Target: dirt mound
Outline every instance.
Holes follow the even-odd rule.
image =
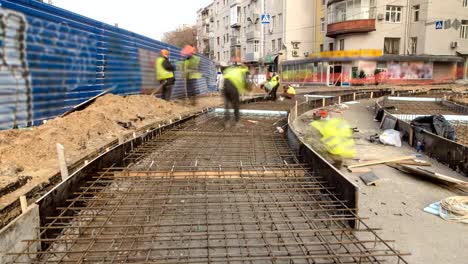
[[[22,176],[27,176],[30,181],[29,186],[46,181],[59,170],[57,162],[56,143],[62,144],[65,148],[67,163],[71,164],[118,138],[119,135],[130,133],[134,130],[150,124],[177,117],[186,113],[217,105],[221,102],[220,97],[213,97],[201,98],[197,107],[188,106],[183,103],[168,102],[148,95],[134,95],[125,97],[111,94],[99,98],[93,103],[83,110],[72,113],[64,117],[60,117],[50,120],[43,125],[31,128],[15,130],[0,131],[0,189],[17,181]],[[4,206],[6,197],[0,197],[0,204]],[[9,198],[17,199],[18,195]]]

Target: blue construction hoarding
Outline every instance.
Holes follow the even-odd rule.
[[[12,1],[0,0],[0,46],[1,50],[0,83],[0,130],[39,124],[43,121],[60,115],[76,105],[110,88],[113,93],[125,95],[152,92],[160,86],[156,80],[154,63],[160,50],[164,48],[169,50],[171,54],[170,59],[174,62],[179,62],[183,59],[180,54],[180,48],[61,9],[41,2],[30,0],[18,0]],[[203,94],[216,88],[215,64],[202,56],[201,69],[204,77],[197,82],[197,93]],[[173,98],[182,98],[185,94],[185,86],[180,73],[176,71],[176,83],[173,93]]]

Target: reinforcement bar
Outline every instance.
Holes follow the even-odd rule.
[[[59,213],[46,219],[45,224],[39,228],[40,238],[24,241],[33,245],[42,244],[42,250],[14,253],[15,263],[255,263],[405,263],[401,253],[390,246],[391,241],[381,239],[373,228],[367,226],[352,207],[347,206],[337,189],[329,185],[327,179],[292,151],[284,135],[275,132],[275,127],[282,122],[282,117],[262,116],[244,116],[241,126],[225,129],[222,114],[211,112],[186,122],[179,127],[174,127],[128,151],[122,161],[100,171],[93,172],[84,185],[74,190],[74,195],[65,206],[55,208]],[[356,228],[350,227],[350,222],[356,223]]]

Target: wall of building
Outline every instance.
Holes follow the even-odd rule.
[[[425,48],[423,52],[427,54],[440,55],[456,55],[457,50],[458,51],[468,52],[468,39],[460,39],[460,28],[456,26],[457,22],[459,26],[460,20],[468,20],[468,7],[462,7],[462,1],[458,0],[446,0],[444,1],[430,1],[428,8],[428,14],[426,23],[426,36],[428,37],[425,41]],[[440,30],[436,30],[435,26],[435,22],[440,20],[444,21],[444,29]],[[458,42],[458,48],[451,48],[451,42]]]
[[[152,92],[160,86],[156,80],[154,62],[161,48],[168,49],[171,53],[171,61],[176,62],[182,60],[179,48],[94,20],[40,2],[28,0],[0,0],[0,16],[2,17],[0,43],[3,49],[1,54],[2,60],[0,87],[0,129],[23,127],[33,124],[37,124],[62,114],[71,108],[108,89],[117,94],[135,94]],[[206,58],[202,58],[201,69],[205,76],[197,84],[198,93],[207,93],[209,87],[215,88],[214,64]],[[185,89],[181,74],[177,71],[173,94],[175,98],[185,96]]]
[[[286,21],[285,30],[286,58],[287,60],[304,59],[304,53],[312,54],[315,49],[315,41],[316,31],[321,29],[316,27],[316,21],[314,16],[314,12],[317,0],[288,0],[286,3]],[[297,49],[294,48],[292,42],[297,41],[300,43]],[[298,57],[293,56],[293,51],[297,51]]]
[[[376,1],[376,16],[382,15],[384,19],[380,20],[376,18],[376,30],[368,33],[357,33],[341,35],[333,39],[329,39],[326,44],[326,50],[330,49],[328,43],[333,42],[335,51],[339,49],[339,41],[344,38],[346,50],[359,49],[384,49],[384,38],[400,38],[400,54],[403,54],[405,33],[406,13],[408,9],[406,8],[407,0],[386,0],[384,1]],[[391,5],[403,7],[402,12],[401,22],[397,23],[387,22],[385,21],[385,12],[387,3],[391,3]],[[361,12],[369,12],[369,1],[368,4],[361,8]],[[366,5],[366,0],[361,2]]]

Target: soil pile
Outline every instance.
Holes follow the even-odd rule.
[[[72,163],[102,147],[122,135],[147,125],[169,119],[207,107],[218,105],[222,101],[217,97],[201,98],[197,107],[188,106],[183,103],[168,102],[148,95],[134,95],[126,97],[110,94],[101,97],[82,111],[74,112],[64,117],[60,117],[50,120],[46,124],[32,128],[16,130],[0,131],[0,189],[18,180],[20,176],[32,176],[31,181],[28,185],[39,184],[58,172],[56,143],[62,144],[65,148],[65,153],[68,164]],[[2,200],[0,197],[0,204],[4,204]]]

